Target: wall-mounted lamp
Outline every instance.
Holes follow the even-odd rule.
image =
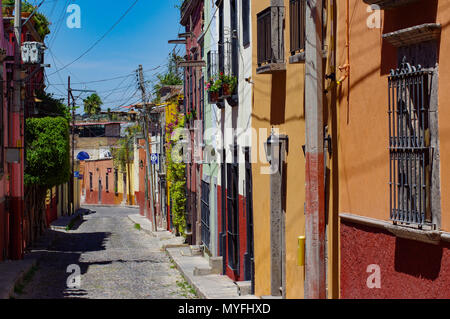
[[[283,135],[279,136],[275,135],[273,131],[272,132],[268,139],[265,143],[264,145],[266,154],[266,156],[268,163],[272,164],[272,162],[275,158],[277,150],[279,151],[280,147],[280,145],[284,140],[286,143],[286,151],[288,151],[288,143],[289,139],[288,136]]]

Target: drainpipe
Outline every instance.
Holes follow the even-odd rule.
[[[325,240],[325,208],[324,185],[324,136],[323,113],[323,96],[324,92],[323,77],[322,26],[322,0],[308,0],[306,8],[305,85],[305,101],[306,137],[306,194],[305,217],[306,241],[305,290],[305,299],[326,299]]]

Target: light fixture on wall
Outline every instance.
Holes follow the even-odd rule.
[[[274,134],[273,130],[272,129],[272,133],[264,144],[266,156],[268,163],[271,164],[274,159],[279,158],[279,153],[277,157],[276,152],[280,150],[279,145],[280,147],[281,142],[285,141],[286,143],[286,152],[287,150],[289,137],[284,135],[278,136]]]

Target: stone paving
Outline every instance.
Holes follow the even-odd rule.
[[[195,298],[182,276],[171,263],[166,253],[160,250],[160,240],[136,228],[134,223],[129,219],[127,215],[139,213],[136,209],[116,207],[96,207],[94,213],[84,216],[84,220],[75,226],[72,231],[52,230],[47,234],[48,244],[35,248],[29,255],[38,260],[38,270],[31,281],[26,285],[22,293],[15,298],[21,299],[49,299],[72,298],[101,299],[175,299]],[[70,275],[67,270],[70,265],[77,265],[81,272],[81,285],[75,289],[67,289],[67,281]]]

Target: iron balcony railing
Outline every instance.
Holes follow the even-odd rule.
[[[421,226],[431,223],[431,187],[429,109],[429,88],[430,72],[403,62],[399,69],[391,71],[389,78],[389,132],[390,162],[390,208],[392,221],[404,224],[413,224]]]

